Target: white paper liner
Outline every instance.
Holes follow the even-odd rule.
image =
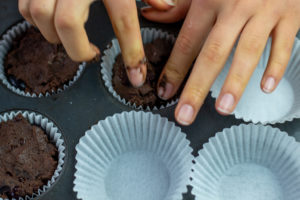
[[[104,81],[104,83],[110,93],[120,102],[132,108],[142,110],[148,110],[146,111],[163,109],[174,105],[178,102],[178,99],[174,100],[172,100],[165,105],[161,105],[160,107],[154,106],[152,109],[148,106],[144,109],[142,105],[138,106],[134,103],[129,102],[124,98],[117,94],[112,85],[113,66],[115,62],[115,59],[121,52],[118,40],[117,39],[113,39],[111,43],[111,47],[110,45],[106,48],[109,48],[103,52],[103,54],[101,66],[101,70],[102,78]],[[152,28],[143,28],[141,29],[142,39],[144,44],[150,43],[156,39],[161,38],[172,41],[174,44],[175,42],[175,38],[174,36],[160,30]]]
[[[195,159],[196,163],[194,166],[191,184],[193,186],[192,193],[196,196],[195,200],[207,199],[212,200],[293,200],[300,199],[300,147],[293,137],[289,137],[286,133],[272,127],[259,125],[250,124],[246,125],[234,126],[229,129],[225,129],[214,137],[210,139],[203,149],[199,151],[199,156]]]
[[[0,40],[0,79],[5,86],[12,91],[18,94],[19,95],[29,97],[47,97],[51,95],[57,94],[65,90],[71,86],[72,85],[78,80],[85,68],[86,64],[85,62],[84,62],[80,64],[75,76],[66,84],[56,90],[54,90],[50,91],[45,94],[38,93],[40,94],[26,92],[12,85],[7,79],[5,72],[4,64],[4,60],[7,54],[10,50],[13,42],[15,38],[25,33],[27,29],[32,26],[26,21],[17,24],[7,31],[3,36],[2,40]]]
[[[193,157],[191,154],[192,150],[187,139],[185,134],[181,132],[180,128],[176,127],[174,123],[170,122],[165,118],[149,113],[131,111],[133,112],[125,112],[109,117],[95,125],[80,139],[79,143],[76,147],[77,152],[76,159],[77,162],[75,166],[76,170],[74,184],[74,190],[77,194],[77,199],[90,200],[94,199],[117,200],[173,200],[182,199],[182,193],[187,192],[187,186],[190,177]]]
[[[39,196],[48,191],[58,178],[60,175],[63,168],[65,155],[65,151],[64,140],[59,130],[55,125],[55,124],[45,117],[40,114],[35,113],[30,111],[11,111],[0,115],[0,123],[6,121],[11,120],[17,116],[18,114],[22,114],[23,117],[27,119],[30,123],[41,127],[46,133],[50,138],[50,142],[56,145],[56,147],[58,151],[58,164],[53,176],[52,176],[51,180],[48,181],[47,185],[45,185],[38,189],[38,192],[33,194],[30,196],[20,197],[18,200],[31,200]],[[12,200],[17,200],[15,199],[13,198]],[[0,200],[3,200],[1,197]],[[4,199],[4,200],[8,200],[9,199]]]
[[[291,58],[284,76],[277,88],[272,94],[265,94],[260,87],[260,82],[267,65],[271,48],[271,39],[269,39],[258,65],[241,99],[233,113],[237,119],[242,119],[247,122],[267,124],[283,123],[287,121],[291,121],[295,118],[300,118],[300,89],[299,85],[300,81],[300,41],[296,37]],[[215,82],[211,89],[213,99],[218,97],[231,65],[235,50],[233,50],[223,70]]]

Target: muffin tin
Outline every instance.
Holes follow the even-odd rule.
[[[101,78],[100,67],[100,63],[88,64],[82,75],[71,87],[59,94],[53,95],[49,97],[35,98],[31,98],[20,96],[7,89],[4,85],[0,84],[0,112],[6,112],[10,110],[31,110],[40,113],[48,118],[56,124],[61,131],[65,140],[66,154],[64,168],[57,182],[45,193],[38,198],[43,200],[52,199],[58,200],[62,199],[67,200],[76,200],[76,194],[73,190],[73,185],[75,169],[75,157],[76,153],[75,148],[80,139],[91,126],[104,119],[109,116],[126,111],[131,111],[132,109],[122,104],[108,92]],[[187,139],[190,141],[194,156],[197,156],[197,152],[201,149],[203,144],[207,142],[209,138],[226,128],[243,123],[243,120],[236,120],[233,116],[225,117],[220,116],[215,110],[214,105],[215,100],[208,96],[194,124],[188,127],[182,127],[182,131],[187,134]],[[98,1],[91,6],[90,19],[86,25],[87,31],[91,41],[95,43],[103,51],[115,36],[108,17],[102,3]],[[17,1],[4,0],[0,2],[0,33],[2,34],[11,26],[22,20],[22,17],[18,14]],[[165,25],[152,23],[141,18],[141,27],[154,27],[176,34],[179,29],[180,24]],[[300,132],[300,119],[282,124],[275,124],[274,126],[293,135]],[[175,105],[158,111],[153,112],[169,119],[169,121],[175,121],[173,116]],[[183,200],[193,200],[194,197],[190,191],[184,195]],[[137,3],[140,7],[143,4]]]

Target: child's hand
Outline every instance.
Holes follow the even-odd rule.
[[[300,0],[192,0],[191,6],[172,53],[161,76],[158,92],[162,99],[169,99],[175,94],[185,77],[195,58],[197,58],[191,74],[183,91],[175,112],[176,120],[183,125],[188,125],[193,122],[207,95],[214,81],[222,69],[237,39],[240,36],[236,51],[230,71],[221,91],[220,95],[216,102],[216,108],[219,113],[226,115],[231,113],[235,108],[258,62],[270,35],[272,36],[272,50],[266,70],[261,82],[261,87],[264,92],[269,93],[273,91],[281,80],[290,57],[295,36],[300,26]]]
[[[19,0],[19,9],[24,18],[32,24],[38,27],[41,32],[48,41],[52,43],[62,43],[64,46],[69,56],[76,61],[87,61],[92,59],[100,53],[99,49],[94,45],[90,43],[84,27],[84,25],[88,18],[90,5],[95,0],[82,0],[78,1],[70,0]],[[115,32],[119,40],[123,56],[124,61],[127,67],[127,73],[132,85],[137,87],[143,84],[146,76],[146,66],[144,62],[144,56],[145,58],[141,37],[136,5],[135,0],[104,0],[104,3],[110,16]]]

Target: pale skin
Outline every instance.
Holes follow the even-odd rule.
[[[225,115],[232,113],[243,93],[265,47],[268,37],[272,36],[272,46],[270,58],[264,75],[261,81],[261,89],[267,93],[274,92],[283,75],[290,57],[295,36],[300,26],[300,0],[163,0],[144,0],[153,7],[142,8],[142,15],[148,19],[159,22],[170,23],[186,18],[169,59],[162,73],[158,86],[158,95],[163,99],[169,99],[173,97],[182,83],[194,60],[196,60],[175,111],[175,118],[181,125],[190,125],[195,119],[214,81],[222,69],[238,37],[240,37],[231,68],[220,94],[216,102],[216,108],[219,113]],[[94,45],[90,43],[83,26],[88,17],[89,7],[93,0],[84,0],[75,2],[71,0],[19,0],[19,8],[22,15],[31,23],[38,27],[46,39],[53,43],[62,43],[72,59],[77,61],[90,60],[100,53],[99,49]],[[119,40],[128,76],[133,86],[138,87],[143,84],[146,76],[146,66],[143,61],[145,56],[142,44],[135,0],[103,0],[112,22],[116,34]]]
[[[175,113],[176,120],[183,125],[190,125],[195,119],[214,81],[222,69],[238,37],[240,37],[229,73],[218,98],[215,105],[216,109],[220,114],[227,115],[233,112],[244,91],[265,47],[269,36],[272,36],[272,45],[271,54],[263,77],[261,81],[261,89],[266,93],[270,93],[274,91],[279,83],[283,76],[291,54],[295,37],[300,26],[300,0],[192,0],[190,8],[171,55],[165,67],[160,80],[163,84],[158,83],[158,94],[164,99],[169,99],[175,94],[191,66],[194,59],[196,60],[191,73],[179,100]],[[145,17],[151,20],[165,22],[165,19],[160,21],[158,11],[152,8],[146,8],[146,12],[141,12]],[[171,13],[173,8],[164,14],[164,18],[177,18]],[[177,0],[177,6],[181,6],[187,0]]]

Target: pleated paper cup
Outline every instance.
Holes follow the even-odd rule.
[[[285,74],[275,91],[270,94],[267,94],[262,91],[260,87],[260,83],[267,65],[271,48],[271,38],[268,42],[255,71],[241,99],[233,113],[237,119],[242,119],[247,122],[267,124],[283,123],[287,121],[291,121],[295,118],[300,118],[300,89],[299,85],[300,81],[300,41],[296,38],[290,62],[289,63]],[[211,89],[212,97],[217,98],[220,92],[227,75],[233,59],[234,50],[233,50],[223,70],[215,82]]]
[[[300,199],[300,149],[299,144],[294,138],[287,135],[286,133],[268,126],[256,125],[251,124],[247,125],[234,126],[219,133],[206,144],[203,149],[199,151],[199,156],[195,159],[196,163],[194,166],[191,184],[193,186],[192,193],[196,196],[195,200],[201,200],[205,199],[214,200],[296,200]]]
[[[52,186],[56,181],[59,177],[62,171],[64,163],[65,155],[65,151],[64,140],[59,130],[55,125],[55,124],[45,117],[40,114],[28,111],[11,111],[0,115],[0,123],[3,122],[14,119],[17,115],[22,114],[23,117],[29,121],[29,123],[38,126],[42,128],[48,136],[49,137],[49,141],[55,145],[57,149],[58,153],[58,161],[57,159],[58,164],[56,169],[51,179],[47,181],[47,185],[42,186],[38,189],[37,193],[33,193],[31,196],[27,196],[18,198],[18,200],[31,200],[36,198],[48,191],[50,190]],[[8,199],[4,199],[0,198],[0,200],[10,200]]]
[[[101,66],[101,72],[104,83],[108,90],[113,96],[115,98],[120,102],[125,105],[135,109],[151,111],[149,110],[157,110],[162,109],[175,105],[178,101],[178,99],[174,100],[170,100],[166,105],[162,105],[158,107],[154,106],[153,108],[148,106],[144,108],[143,107],[142,105],[139,106],[126,100],[126,99],[121,97],[114,89],[112,84],[113,68],[115,61],[116,58],[121,52],[118,40],[117,39],[113,39],[107,50],[104,51],[103,54]],[[150,43],[156,39],[160,38],[161,39],[165,39],[174,43],[175,43],[175,38],[174,36],[162,31],[163,30],[159,30],[152,28],[142,28],[141,31],[143,43],[146,44]]]
[[[87,63],[81,63],[75,75],[72,80],[71,80],[66,84],[56,90],[49,91],[44,94],[40,93],[34,93],[26,92],[16,87],[9,82],[5,72],[4,61],[7,55],[11,49],[13,44],[14,40],[26,32],[26,30],[30,28],[32,26],[26,21],[24,21],[14,26],[5,33],[0,41],[0,79],[3,84],[10,90],[19,95],[27,97],[47,97],[56,94],[60,93],[65,90],[69,88],[71,86],[78,80],[85,68],[86,64]]]
[[[85,136],[81,138],[79,143],[76,147],[76,170],[74,184],[74,190],[77,194],[77,199],[90,200],[98,199],[109,200],[174,200],[182,199],[182,193],[187,192],[187,186],[190,177],[193,157],[191,154],[192,150],[187,139],[185,134],[177,127],[166,119],[152,113],[138,112],[124,112],[107,118],[96,125],[86,132]]]

